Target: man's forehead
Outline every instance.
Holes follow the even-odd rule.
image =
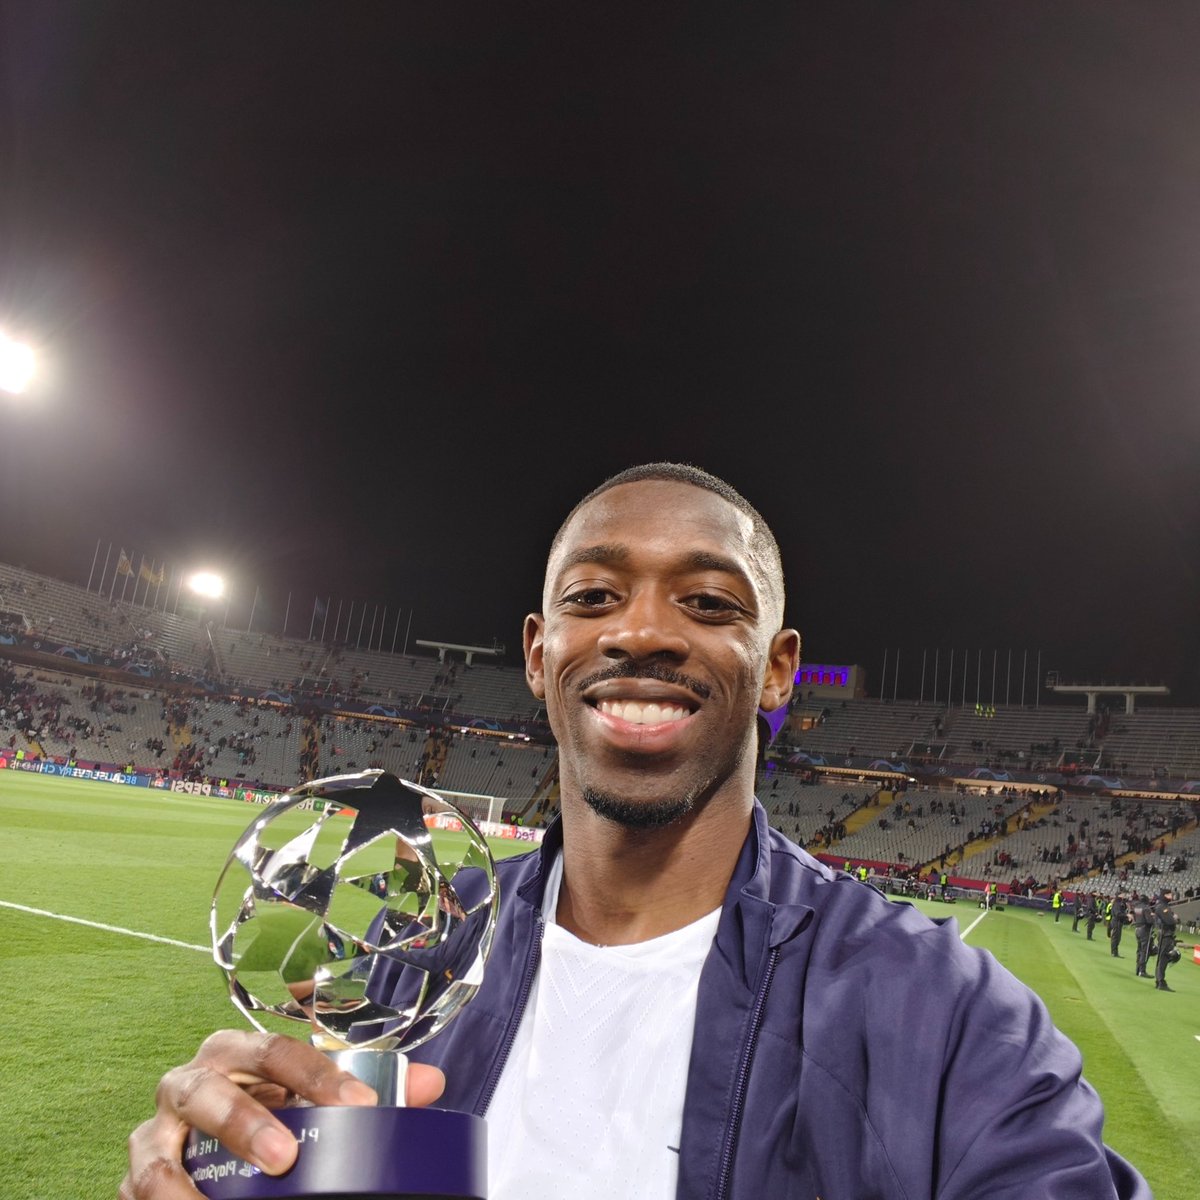
[[[729,559],[751,560],[754,528],[749,516],[715,493],[684,483],[660,480],[645,480],[618,485],[584,503],[566,524],[547,568],[556,572],[569,559],[586,552],[589,546],[623,546],[626,550],[638,544],[659,543],[674,545],[683,553],[693,553],[700,547],[707,547]]]

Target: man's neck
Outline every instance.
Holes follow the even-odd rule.
[[[720,906],[751,823],[752,796],[749,792],[741,803],[717,796],[669,826],[651,830],[626,828],[593,812],[582,800],[563,799],[564,872],[557,910],[557,923],[581,939],[599,945],[622,945],[646,941],[687,926]]]

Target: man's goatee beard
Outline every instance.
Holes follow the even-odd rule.
[[[614,823],[630,829],[655,829],[664,827],[678,820],[691,811],[695,799],[691,795],[661,799],[644,803],[635,803],[612,796],[592,788],[583,788],[583,798],[590,808],[600,816]]]

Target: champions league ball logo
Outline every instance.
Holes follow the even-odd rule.
[[[213,1200],[297,1200],[332,1196],[481,1199],[486,1186],[486,1126],[475,1115],[434,1108],[405,1109],[406,1050],[418,1046],[442,1030],[479,988],[499,909],[494,863],[486,843],[472,822],[433,792],[379,770],[309,782],[272,804],[237,841],[218,882],[210,917],[214,956],[226,977],[233,1002],[258,1029],[274,1016],[310,1025],[313,1043],[342,1067],[376,1088],[379,1107],[297,1106],[275,1111],[300,1144],[298,1159],[284,1176],[267,1176],[214,1139],[192,1129],[184,1148],[183,1165],[199,1192]],[[428,823],[441,826],[459,847],[453,862],[436,858]]]
[[[218,883],[211,914],[214,954],[229,983],[233,1003],[261,1030],[263,1013],[313,1024],[313,1043],[328,1051],[347,1047],[410,1050],[440,1031],[478,989],[493,935],[498,901],[491,851],[472,822],[432,792],[379,770],[309,782],[276,802],[238,839]],[[454,862],[437,862],[426,819],[445,812],[463,845]]]

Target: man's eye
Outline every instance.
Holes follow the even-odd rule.
[[[564,597],[563,603],[581,607],[597,607],[609,602],[614,594],[603,588],[594,587],[580,590]]]
[[[732,614],[740,611],[739,606],[724,597],[708,593],[701,593],[688,597],[683,601],[686,606],[706,615],[721,615]]]

